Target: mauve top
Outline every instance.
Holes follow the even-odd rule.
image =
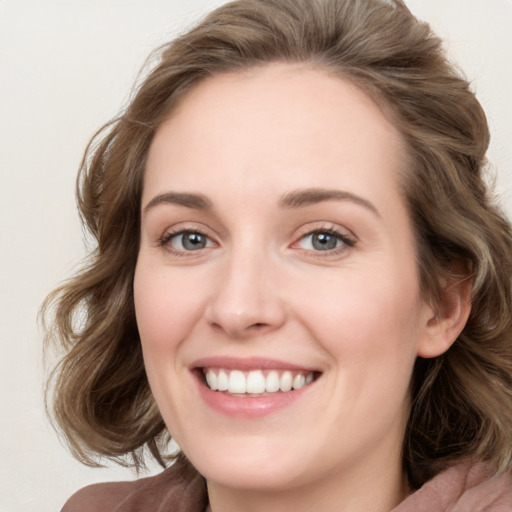
[[[205,481],[194,468],[184,461],[178,461],[169,468],[155,476],[128,482],[118,482],[94,484],[82,489],[72,496],[65,505],[61,512],[204,512],[208,504]],[[461,464],[442,472],[411,495],[391,512],[512,512],[512,474],[503,474],[494,476],[486,464],[465,465]]]

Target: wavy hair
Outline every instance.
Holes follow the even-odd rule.
[[[404,138],[411,163],[401,182],[415,230],[421,289],[424,297],[434,305],[442,300],[445,283],[462,278],[472,280],[472,309],[468,323],[450,350],[435,359],[418,359],[413,374],[411,411],[403,449],[404,463],[413,486],[417,487],[450,463],[465,457],[487,460],[499,471],[512,470],[512,347],[511,304],[512,238],[509,224],[496,207],[484,182],[489,132],[484,113],[466,81],[447,60],[440,41],[427,25],[417,20],[401,0],[238,0],[217,8],[193,28],[160,49],[158,61],[139,86],[125,111],[96,134],[86,150],[79,174],[77,188],[78,205],[82,220],[96,244],[79,272],[48,296],[44,305],[47,344],[57,344],[64,352],[49,381],[47,405],[77,458],[90,465],[103,456],[124,464],[144,465],[144,447],[164,466],[169,435],[150,391],[145,373],[134,311],[132,284],[139,243],[140,205],[146,156],[156,130],[182,98],[205,77],[277,62],[308,63],[355,83],[386,111]],[[454,272],[461,260],[468,271],[462,277]]]

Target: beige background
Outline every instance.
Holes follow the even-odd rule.
[[[223,1],[196,0],[0,0],[0,291],[0,309],[2,332],[0,353],[0,512],[56,512],[73,491],[89,482],[133,477],[129,470],[85,468],[73,460],[59,442],[44,415],[42,401],[41,335],[36,320],[38,307],[46,293],[69,273],[84,253],[74,202],[75,174],[85,145],[93,131],[115,114],[127,99],[132,83],[150,50],[190,24],[201,14]],[[493,138],[490,156],[498,177],[497,189],[508,212],[512,214],[512,25],[512,1],[503,0],[408,0],[413,12],[432,23],[440,35],[446,39],[450,54],[466,72],[489,115]]]

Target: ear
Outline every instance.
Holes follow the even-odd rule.
[[[420,341],[418,348],[418,356],[425,358],[437,357],[448,350],[460,334],[465,326],[471,310],[471,302],[472,280],[466,267],[463,272],[453,272],[449,283],[445,284],[440,302],[434,309],[430,308],[430,314],[426,321],[425,328],[425,335]],[[459,270],[462,266],[455,265]]]

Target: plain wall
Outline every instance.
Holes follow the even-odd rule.
[[[138,71],[151,50],[188,26],[203,13],[223,1],[198,0],[0,0],[0,156],[1,316],[2,334],[0,352],[0,512],[56,512],[73,491],[91,482],[134,477],[128,469],[88,469],[73,460],[59,441],[44,414],[43,395],[42,335],[37,323],[37,311],[45,295],[75,268],[84,252],[74,198],[75,175],[86,143],[94,131],[118,112],[127,99]],[[462,66],[488,114],[493,137],[489,156],[497,175],[497,190],[507,211],[512,214],[512,31],[512,1],[504,0],[410,0],[408,4],[416,15],[430,22],[447,43],[450,55]]]

